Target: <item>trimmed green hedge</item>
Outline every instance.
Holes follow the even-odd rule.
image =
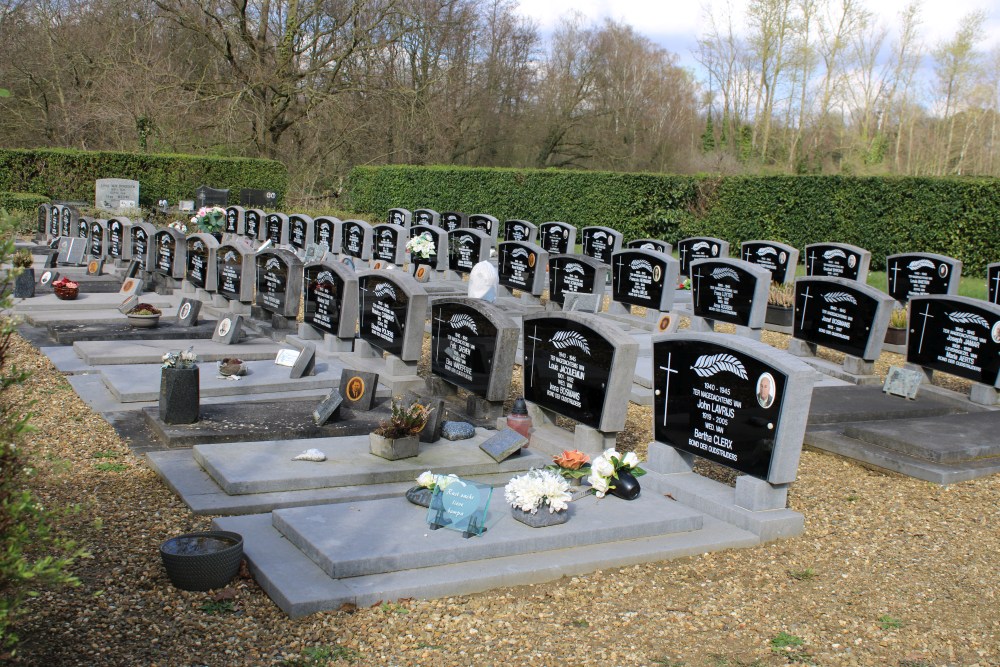
[[[125,178],[140,181],[140,206],[151,206],[164,197],[173,203],[183,199],[194,199],[196,188],[202,185],[230,190],[230,203],[238,203],[240,190],[244,188],[268,189],[277,192],[279,205],[285,196],[288,180],[287,168],[281,162],[260,159],[202,157],[202,156],[46,149],[28,150],[0,150],[0,191],[32,193],[54,199],[94,202],[95,180],[103,178]]]
[[[605,225],[622,231],[627,240],[648,236],[672,241],[701,233],[729,240],[735,250],[742,241],[758,238],[785,242],[801,249],[808,243],[831,241],[851,243],[871,251],[874,270],[884,270],[885,256],[899,252],[935,252],[963,260],[965,276],[984,273],[986,264],[1000,259],[1000,179],[807,176],[720,177],[571,171],[390,166],[354,168],[350,176],[348,192],[353,209],[382,219],[392,206],[493,214],[500,219],[523,218],[536,223],[558,219],[578,226]]]
[[[6,192],[0,191],[0,208],[9,211],[35,212],[40,205],[49,201],[49,197],[30,193],[14,192]]]

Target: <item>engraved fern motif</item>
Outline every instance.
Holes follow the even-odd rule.
[[[846,255],[843,250],[837,248],[826,251],[823,255],[824,259],[842,258],[846,258]]]
[[[459,238],[459,243],[462,245],[470,245],[474,243],[474,238],[470,235],[464,235]]]
[[[450,318],[449,323],[454,329],[463,328],[463,327],[467,328],[477,335],[478,335],[478,330],[472,317],[466,314],[457,313]]]
[[[729,278],[739,282],[739,276],[734,269],[727,267],[721,267],[716,269],[711,273],[712,277],[716,279]]]
[[[857,299],[852,295],[845,292],[832,292],[823,295],[824,300],[830,303],[839,303],[843,302],[850,303],[857,306]]]
[[[710,377],[720,372],[729,372],[744,380],[748,378],[746,371],[741,361],[733,355],[724,353],[712,355],[701,355],[695,362],[692,368],[699,377]]]
[[[769,246],[765,246],[758,249],[755,253],[760,257],[764,257],[770,255],[776,255],[778,254],[775,248]]]
[[[383,282],[376,286],[374,293],[377,297],[381,298],[388,295],[394,300],[397,300],[397,295],[395,289],[391,284]]]
[[[513,257],[524,257],[529,254],[527,250],[523,248],[516,248],[509,254]]]
[[[597,239],[603,239],[608,237],[607,233],[602,231],[598,231],[594,233],[593,232],[592,238],[596,240]]]
[[[564,271],[567,273],[574,273],[582,275],[585,271],[582,265],[578,263],[573,263],[565,266]]]
[[[952,312],[947,314],[947,317],[954,322],[961,324],[978,324],[989,329],[989,324],[987,320],[981,316],[973,313],[963,312]]]
[[[236,256],[235,252],[230,250],[225,254],[224,259],[225,262],[231,262],[235,260]]]
[[[918,270],[924,268],[935,269],[936,265],[935,263],[927,259],[921,259],[912,261],[908,265],[908,269],[912,271]]]
[[[649,243],[645,243],[640,246],[640,249],[649,250],[655,250],[656,248],[655,244]]]
[[[710,244],[704,241],[701,241],[694,244],[691,248],[692,252],[700,250],[709,248]]]
[[[654,272],[652,266],[648,260],[642,259],[632,260],[630,267],[633,269],[643,269],[650,273]]]
[[[329,271],[323,271],[317,275],[317,282],[334,282],[333,274]]]
[[[281,266],[281,262],[276,258],[272,258],[265,263],[265,268],[268,270],[273,270]]]
[[[572,347],[577,347],[589,356],[590,353],[588,342],[584,336],[578,332],[572,331],[559,331],[553,336],[552,340],[553,346],[560,350]]]

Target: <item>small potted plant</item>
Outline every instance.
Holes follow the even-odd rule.
[[[546,468],[558,474],[566,480],[571,486],[579,486],[583,478],[589,475],[591,471],[590,466],[590,457],[579,450],[564,450],[561,454],[553,457],[554,464]]]
[[[771,283],[769,290],[768,301],[765,318],[765,322],[776,326],[789,327],[793,326],[795,292],[794,283],[779,283],[775,281]]]
[[[591,473],[587,480],[598,497],[602,498],[608,493],[627,500],[632,500],[638,497],[641,491],[637,478],[647,473],[639,466],[640,460],[634,452],[628,452],[623,456],[614,449],[610,447],[592,461],[591,468]]]
[[[53,291],[59,300],[72,300],[76,299],[79,293],[79,284],[64,277],[52,282]]]
[[[200,410],[200,380],[197,356],[193,351],[193,346],[184,351],[168,352],[162,358],[160,391],[159,396],[159,419],[167,424],[190,424],[198,421]]]
[[[29,250],[23,249],[16,252],[12,259],[12,264],[15,269],[14,276],[14,291],[13,296],[16,298],[27,298],[34,297],[35,291],[35,276],[33,266],[33,258]]]
[[[416,505],[424,507],[429,507],[433,496],[436,490],[446,488],[449,484],[458,479],[456,475],[436,475],[429,470],[420,474],[416,479],[417,485],[411,488],[406,492],[405,496],[408,501]]]
[[[137,328],[151,328],[157,326],[163,311],[148,303],[139,303],[126,313],[127,318],[130,325]]]
[[[427,424],[432,409],[415,401],[407,407],[393,399],[391,410],[391,416],[370,433],[370,452],[375,455],[390,460],[413,457],[419,453],[419,434]]]
[[[897,306],[892,311],[890,315],[889,323],[884,340],[886,344],[901,346],[906,344],[906,340],[908,320],[907,308]]]
[[[564,523],[569,519],[568,504],[572,498],[567,481],[559,474],[550,470],[531,470],[524,474],[512,478],[505,487],[505,499],[511,506],[512,516],[517,520],[532,527],[542,527]]]

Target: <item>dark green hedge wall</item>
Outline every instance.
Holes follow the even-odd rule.
[[[1000,179],[971,179],[797,176],[729,177],[538,170],[390,166],[354,168],[350,177],[348,191],[353,208],[381,219],[392,206],[493,214],[500,219],[521,218],[537,223],[558,219],[578,226],[605,225],[622,231],[627,240],[648,236],[672,241],[700,233],[724,238],[736,249],[740,242],[754,238],[782,241],[801,248],[808,243],[830,241],[851,243],[872,251],[872,269],[884,270],[885,256],[898,252],[934,252],[962,259],[966,276],[984,272],[986,264],[1000,259]]]
[[[0,191],[0,209],[11,211],[35,212],[40,205],[49,201],[49,197],[29,193],[11,192],[6,192]]]
[[[240,189],[257,188],[276,191],[281,203],[287,190],[288,176],[287,169],[282,163],[271,160],[235,158],[219,158],[185,155],[145,154],[58,149],[16,150],[0,150],[0,191],[24,192],[42,195],[52,199],[94,202],[95,180],[103,178],[126,178],[140,181],[141,206],[153,206],[159,199],[166,198],[173,204],[182,199],[194,199],[195,189],[201,185],[230,190],[230,203],[238,203]]]

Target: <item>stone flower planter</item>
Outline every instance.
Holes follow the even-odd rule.
[[[550,512],[547,506],[541,506],[534,514],[515,507],[511,507],[511,511],[513,518],[522,523],[531,527],[544,527],[556,525],[564,523],[569,520],[569,511],[565,510],[554,512]]]
[[[790,307],[768,304],[766,308],[765,322],[776,326],[789,327],[793,326],[794,314],[794,308]]]
[[[885,344],[900,346],[905,345],[907,340],[907,328],[892,327],[888,327],[884,340]]]
[[[126,316],[129,325],[135,328],[152,328],[158,325],[161,315],[159,314],[129,314]]]
[[[419,452],[419,435],[413,435],[402,438],[391,439],[374,433],[370,433],[370,453],[388,460],[395,460],[417,456]]]

